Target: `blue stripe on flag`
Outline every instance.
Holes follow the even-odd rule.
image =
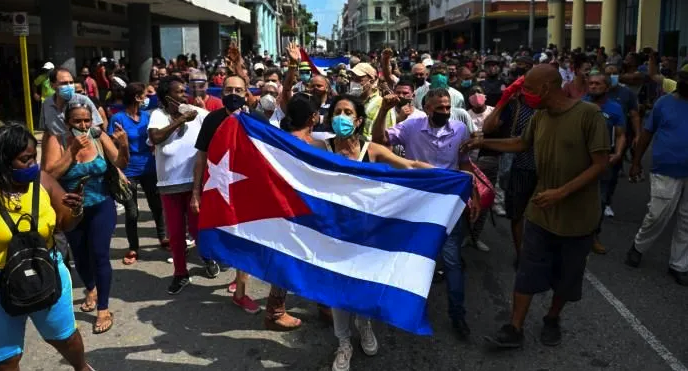
[[[408,252],[435,260],[439,251],[438,246],[442,246],[448,235],[445,227],[432,223],[411,222],[399,219],[385,218],[336,204],[299,192],[298,193],[302,200],[306,203],[313,213],[308,215],[286,218],[295,223],[309,228],[339,240],[392,252]]]
[[[405,187],[433,193],[458,195],[465,201],[469,199],[472,189],[472,177],[461,172],[443,169],[417,169],[412,171],[395,169],[386,164],[362,163],[350,160],[340,155],[318,149],[295,137],[271,125],[267,125],[242,112],[238,117],[246,132],[249,136],[281,150],[313,166],[330,171],[346,173],[373,180],[400,185]]]
[[[432,330],[426,316],[426,299],[422,297],[397,288],[354,278],[326,270],[261,245],[216,229],[202,229],[197,237],[201,256],[219,261],[246,272],[260,279],[293,292],[298,295],[329,306],[361,314],[387,323],[418,335],[432,335]]]

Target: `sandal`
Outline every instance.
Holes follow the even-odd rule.
[[[130,250],[125,256],[122,261],[124,265],[132,265],[136,263],[137,261],[138,255],[136,251],[134,251]]]
[[[94,297],[89,297],[90,293],[87,292],[84,300],[80,307],[80,310],[85,313],[89,313],[94,311],[97,307],[96,298],[95,294]]]
[[[114,323],[114,314],[110,311],[107,317],[106,316],[104,321],[106,324],[109,320],[109,324],[107,326],[103,327],[103,323],[102,321],[99,325],[97,318],[93,325],[93,334],[102,334],[110,330],[112,327]]]

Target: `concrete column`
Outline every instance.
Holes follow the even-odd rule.
[[[220,54],[220,27],[219,23],[211,21],[199,21],[199,42],[201,58],[206,55],[211,60]]]
[[[132,3],[127,6],[127,19],[129,34],[129,52],[128,57],[132,81],[137,81],[148,85],[152,64],[152,57],[153,51],[151,29],[152,26],[150,8],[150,4],[138,3]]]
[[[617,42],[616,38],[617,32],[617,14],[618,8],[617,0],[606,0],[602,2],[601,24],[600,37],[600,45],[605,48],[607,54],[610,54],[611,50],[617,46]]]
[[[560,49],[564,48],[565,38],[565,0],[548,0],[548,44],[555,44]]]
[[[277,50],[275,54],[275,58],[278,58],[281,53],[282,49],[283,51],[282,44],[282,39],[281,30],[282,24],[280,20],[276,25],[277,41]]]
[[[61,66],[69,69],[73,75],[76,75],[75,47],[72,24],[72,14],[71,1],[67,0],[39,0],[38,3],[40,9],[41,27],[41,36],[44,60],[53,62],[54,66]]]
[[[162,56],[161,42],[160,27],[159,25],[154,25],[151,29],[152,48],[153,54],[154,56],[158,57]]]
[[[658,47],[660,28],[661,0],[639,0],[638,19],[636,50],[640,51],[643,48],[650,47],[657,51]]]
[[[573,0],[572,24],[571,33],[571,50],[578,48],[585,49],[585,0]]]

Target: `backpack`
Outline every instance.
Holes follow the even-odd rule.
[[[12,233],[12,237],[8,245],[5,265],[0,276],[0,303],[7,314],[11,316],[20,316],[43,310],[52,306],[60,299],[62,288],[61,279],[59,274],[57,257],[53,255],[47,247],[46,240],[38,233],[38,215],[40,191],[40,175],[33,183],[32,206],[32,213],[22,215],[15,224],[5,208],[0,208],[0,214]],[[31,226],[28,232],[19,232],[18,225],[23,222],[28,222]]]

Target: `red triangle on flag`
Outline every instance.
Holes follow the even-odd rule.
[[[199,222],[199,229],[235,225],[240,223],[269,218],[287,218],[310,214],[311,211],[298,194],[264,157],[252,142],[236,117],[233,115],[224,120],[214,135],[207,153],[207,165],[202,188]]]

